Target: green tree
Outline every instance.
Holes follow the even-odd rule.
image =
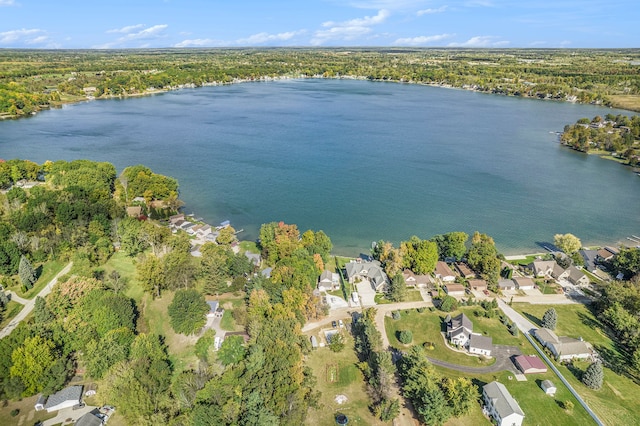
[[[340,332],[338,332],[330,336],[329,348],[334,352],[340,352],[344,349],[345,345],[344,338],[343,334]]]
[[[603,384],[604,374],[602,363],[600,361],[596,361],[589,365],[584,373],[582,377],[582,382],[588,387],[592,389],[597,390],[601,388]]]
[[[194,334],[200,330],[206,322],[206,314],[209,310],[209,306],[201,293],[194,289],[181,289],[176,291],[174,298],[168,308],[168,312],[170,319],[170,323],[173,329],[176,333],[189,334]]]
[[[402,242],[400,246],[400,250],[403,261],[403,266],[413,271],[414,273],[423,275],[431,273],[435,268],[438,258],[438,247],[436,243],[428,240],[421,240],[416,236],[412,236],[409,241]]]
[[[469,266],[491,285],[496,285],[499,279],[500,265],[500,261],[497,257],[498,253],[493,239],[488,235],[475,232],[472,239],[472,244],[469,250],[467,258]]]
[[[442,300],[439,307],[441,311],[447,312],[451,312],[457,309],[458,303],[456,299],[454,297],[447,295]]]
[[[23,285],[27,290],[32,288],[37,279],[36,272],[27,258],[23,255],[20,259],[19,268],[19,276],[21,281]]]
[[[10,369],[11,376],[20,379],[24,385],[23,396],[30,396],[43,390],[47,382],[46,378],[48,370],[52,367],[58,358],[54,343],[50,340],[38,336],[34,336],[25,340],[23,345],[16,348],[11,356],[11,359],[13,364]]]
[[[136,264],[136,277],[145,291],[151,293],[154,298],[159,297],[162,289],[166,288],[165,273],[164,268],[160,259],[153,255],[148,255]]]
[[[400,330],[402,331],[398,331],[397,336],[398,340],[402,343],[406,345],[411,343],[413,339],[412,331],[408,330]]]
[[[245,357],[244,339],[242,336],[230,336],[225,338],[217,354],[218,360],[225,366],[238,363]]]
[[[569,255],[571,255],[576,252],[581,248],[581,242],[579,238],[572,234],[568,233],[564,234],[558,234],[554,235],[554,243],[560,250]]]
[[[215,339],[215,335],[216,333],[214,329],[208,329],[197,341],[195,345],[195,351],[196,355],[200,360],[204,361],[208,361],[209,353],[210,348],[213,346]]]
[[[556,310],[553,308],[549,308],[544,314],[542,320],[542,327],[552,330],[556,330],[555,329],[557,325],[557,319],[558,319]]]
[[[407,294],[407,290],[406,283],[403,274],[399,272],[392,278],[388,287],[387,296],[388,299],[395,302],[401,302],[406,300]]]
[[[461,259],[467,251],[466,244],[469,238],[468,234],[461,232],[452,232],[442,235],[436,235],[431,239],[437,244],[438,248],[439,257],[441,260],[452,259]]]

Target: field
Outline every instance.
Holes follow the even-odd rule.
[[[335,416],[338,412],[348,416],[350,425],[381,425],[386,424],[375,419],[371,414],[368,408],[369,400],[365,390],[364,377],[356,365],[358,361],[354,351],[352,337],[347,337],[345,347],[340,353],[334,353],[327,347],[317,349],[307,356],[306,365],[312,369],[317,382],[315,389],[321,392],[320,409],[309,409],[306,424],[316,426],[335,426]],[[346,402],[339,404],[335,401],[336,395],[343,395],[347,397]]]
[[[604,385],[602,389],[595,391],[584,386],[580,380],[581,375],[588,365],[588,362],[574,362],[572,366],[558,365],[559,369],[576,390],[601,419],[605,424],[612,425],[624,424],[629,425],[640,425],[640,416],[637,409],[640,405],[640,386],[624,374],[616,372],[617,367],[624,363],[624,355],[620,353],[614,341],[608,336],[606,328],[597,319],[588,308],[581,304],[553,305],[558,314],[558,324],[555,332],[560,336],[581,337],[591,343],[605,361],[605,374]],[[525,304],[519,303],[512,306],[535,324],[539,324],[539,319],[550,306]]]
[[[5,311],[2,317],[2,321],[0,321],[0,329],[4,328],[23,308],[25,306],[15,301],[9,301]]]
[[[30,426],[35,424],[39,421],[43,421],[47,419],[55,417],[56,413],[48,413],[44,410],[39,412],[35,411],[34,406],[38,398],[38,395],[16,401],[5,401],[0,409],[0,425],[19,425]],[[13,417],[10,413],[14,410],[18,410],[17,416]]]
[[[611,100],[614,107],[624,109],[635,111],[640,111],[640,95],[610,95]]]
[[[21,285],[12,288],[18,296],[28,299],[35,297],[55,276],[59,272],[65,267],[67,263],[55,260],[50,262],[43,264],[38,279],[32,288],[28,291],[24,292]]]

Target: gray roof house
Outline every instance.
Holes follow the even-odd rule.
[[[589,271],[593,272],[597,269],[596,264],[598,260],[598,250],[587,250],[581,249],[583,250],[579,250],[579,253],[583,259],[584,263],[584,268]]]
[[[516,284],[517,289],[522,290],[531,290],[535,288],[535,283],[531,278],[525,277],[514,277],[513,280]]]
[[[389,280],[379,261],[373,260],[375,261],[360,261],[350,262],[345,265],[348,281],[351,283],[355,283],[357,279],[367,279],[375,291],[383,291],[388,284]]]
[[[490,357],[493,349],[492,338],[490,337],[477,334],[471,334],[469,341],[469,353],[481,355]]]
[[[104,424],[102,419],[98,418],[93,411],[87,413],[82,416],[76,421],[75,426],[100,426]],[[95,408],[94,411],[98,411]]]
[[[574,285],[584,286],[588,285],[590,281],[588,277],[584,273],[574,266],[571,266],[567,269],[568,275],[567,279]]]
[[[557,263],[553,260],[536,260],[527,266],[533,270],[534,275],[538,277],[551,276],[553,271],[554,265]]]
[[[510,394],[504,385],[496,381],[494,381],[483,386],[483,399],[487,414],[495,420],[498,426],[521,426],[525,415],[517,402]]]
[[[328,270],[324,270],[320,276],[317,288],[322,291],[327,291],[338,290],[340,287],[340,283],[339,274],[335,273]]]
[[[516,289],[516,285],[514,281],[510,279],[503,279],[498,282],[498,286],[500,290],[512,290]]]
[[[559,361],[574,359],[587,359],[592,357],[593,351],[590,344],[582,340],[564,336],[558,336],[551,330],[545,328],[535,329],[533,334],[536,338],[544,347],[548,348]]]
[[[451,342],[453,344],[459,346],[466,346],[473,332],[473,322],[463,313],[451,319],[447,322],[447,337]]]
[[[49,396],[44,407],[49,413],[51,412],[60,410],[66,408],[72,407],[81,403],[81,400],[83,388],[81,385],[76,385],[65,388],[58,392]]]

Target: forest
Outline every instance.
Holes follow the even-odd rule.
[[[83,100],[140,95],[179,88],[276,78],[357,78],[379,81],[428,84],[506,95],[606,105],[640,111],[640,52],[636,49],[597,50],[593,49],[382,49],[350,48],[346,49],[273,48],[269,49],[158,49],[136,50],[0,50],[0,118],[28,116],[42,109]]]

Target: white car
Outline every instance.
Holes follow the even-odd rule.
[[[343,328],[344,327],[344,323],[343,320],[339,320],[339,321],[338,323],[340,328]]]

